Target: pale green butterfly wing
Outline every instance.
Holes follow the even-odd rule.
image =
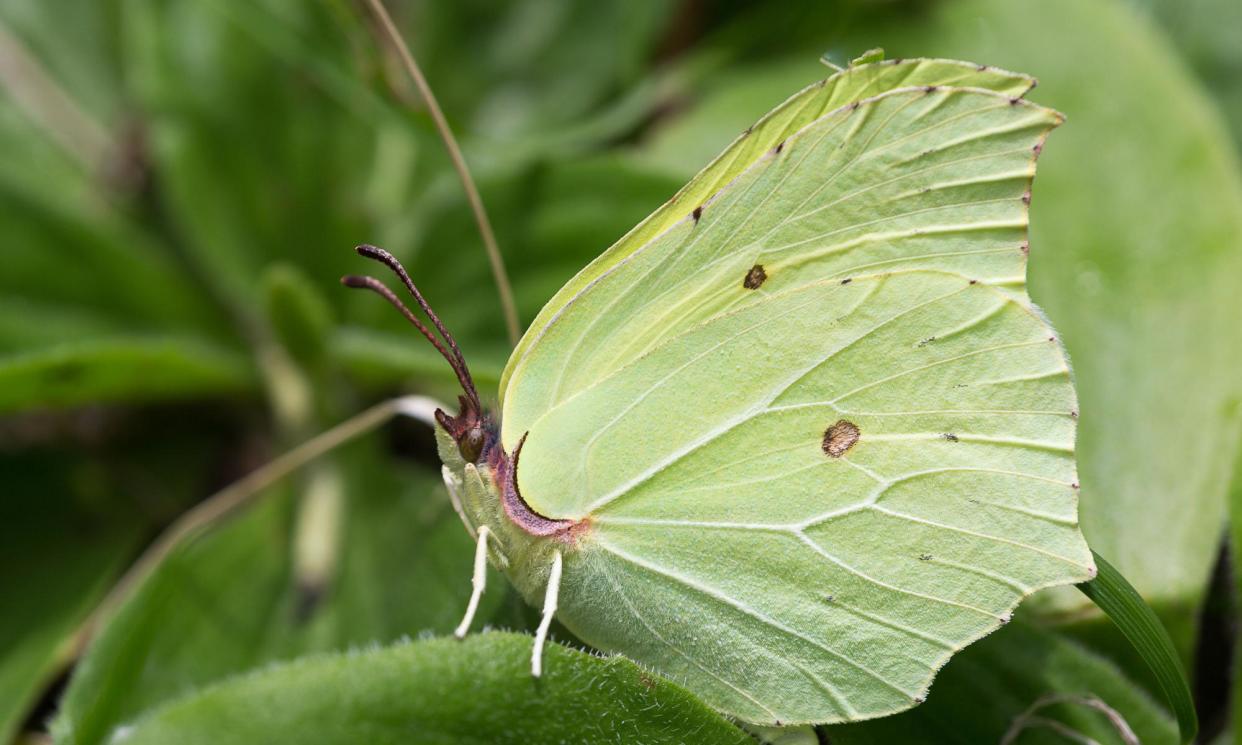
[[[559,618],[587,642],[620,652],[676,678],[723,712],[757,723],[830,722],[883,715],[914,705],[950,654],[1004,622],[1017,602],[1036,588],[1087,579],[1094,567],[1076,523],[1075,396],[1061,346],[1024,294],[1027,207],[1036,154],[1059,115],[1006,92],[959,86],[909,87],[897,85],[820,113],[732,176],[697,210],[683,202],[681,217],[638,245],[604,254],[514,356],[504,397],[503,442],[510,453],[524,433],[517,481],[529,505],[549,517],[586,519],[591,527],[566,557]]]
[[[500,383],[502,401],[507,391],[509,377],[522,363],[526,353],[564,306],[607,270],[683,218],[693,206],[704,202],[768,150],[816,119],[851,102],[897,88],[947,85],[988,89],[1013,97],[1024,96],[1035,84],[1033,78],[987,66],[951,60],[914,59],[888,61],[854,66],[800,91],[775,108],[739,137],[672,198],[568,282],[543,308],[511,356]],[[616,318],[622,325],[626,319]]]

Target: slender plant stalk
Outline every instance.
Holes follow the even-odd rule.
[[[499,293],[510,343],[515,346],[519,340],[520,330],[516,307],[504,263],[482,201],[459,146],[430,87],[408,47],[399,33],[381,0],[369,0],[369,4],[382,29],[402,60],[407,72],[415,84],[425,102],[464,188],[487,252],[495,282]]]
[[[50,139],[89,173],[96,174],[106,162],[108,155],[116,146],[112,136],[104,126],[92,118],[55,79],[21,40],[4,25],[0,25],[0,89],[10,96],[22,112],[38,123]]]
[[[1140,741],[1129,724],[1121,714],[1097,697],[1061,694],[1049,694],[1039,698],[1013,721],[998,745],[1012,745],[1025,730],[1038,726],[1050,727],[1072,739],[1085,736],[1075,731],[1073,735],[1069,735],[1064,731],[1056,728],[1068,726],[1061,722],[1036,715],[1042,710],[1061,704],[1075,705],[1095,709],[1105,716],[1125,745],[1141,745]]]

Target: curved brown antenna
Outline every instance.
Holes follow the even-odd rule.
[[[448,349],[389,288],[379,280],[369,276],[346,275],[341,278],[342,284],[350,288],[368,289],[382,296],[402,314],[434,347],[451,366],[470,402],[479,412],[483,409],[474,383],[464,358],[455,340],[424,298],[399,261],[387,251],[371,245],[361,245],[355,248],[359,254],[385,264],[397,275],[447,344]]]
[[[384,264],[396,274],[448,344],[463,371],[467,368],[464,358],[454,339],[445,326],[431,308],[400,262],[388,251],[372,245],[364,244],[356,247],[356,251],[361,255]],[[473,382],[469,387],[473,390]]]

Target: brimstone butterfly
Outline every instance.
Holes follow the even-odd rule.
[[[950,655],[1005,622],[1018,602],[1038,588],[1087,580],[1096,570],[1078,526],[1074,446],[1077,404],[1064,349],[1025,291],[1028,209],[1036,158],[1060,115],[1023,99],[1034,80],[985,66],[945,60],[889,60],[871,55],[789,99],[758,122],[662,207],[572,279],[541,311],[509,359],[501,381],[499,417],[485,412],[457,346],[392,257],[370,246],[359,249],[396,269],[444,339],[443,344],[377,280],[348,276],[345,283],[384,292],[448,358],[465,387],[458,416],[436,412],[445,479],[468,530],[478,541],[474,597],[459,633],[468,628],[490,557],[529,601],[544,608],[533,660],[535,675],[552,613],[580,638],[603,650],[619,652],[678,681],[723,713],[757,724],[827,723],[881,716],[915,705]]]

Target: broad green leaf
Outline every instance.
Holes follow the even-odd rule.
[[[4,487],[0,492],[0,597],[6,599],[0,621],[0,727],[5,731],[21,722],[78,652],[80,627],[147,535],[188,504],[188,496],[200,488],[209,466],[218,466],[221,452],[217,417],[200,410],[150,407],[141,418],[108,412],[21,415],[7,418],[3,427],[5,444],[0,464]],[[175,423],[193,417],[203,421],[203,427],[189,432]]]
[[[126,400],[156,400],[166,398],[248,392],[253,384],[252,373],[244,359],[235,354],[192,339],[123,336],[68,343],[28,352],[0,356],[0,413],[34,406],[57,407]]]
[[[48,203],[21,186],[0,199],[0,225],[6,230],[5,266],[0,285],[0,411],[83,404],[91,401],[148,400],[178,396],[230,394],[253,388],[252,372],[233,344],[219,341],[219,324],[203,298],[168,259],[123,223]]]
[[[975,745],[979,743],[1000,743],[1011,729],[1016,729],[1013,745],[1062,744],[1071,741],[1047,724],[1048,718],[1067,726],[1073,732],[1104,745],[1127,745],[1104,712],[1085,701],[1099,702],[1113,710],[1145,745],[1173,745],[1178,742],[1176,727],[1166,712],[1108,660],[1062,637],[1020,622],[1004,629],[959,654],[943,669],[926,703],[906,713],[880,720],[823,728],[833,745],[923,745]],[[1033,706],[1053,696],[1060,700],[1031,712]],[[1028,711],[1035,716],[1015,728],[1015,721]]]
[[[180,237],[190,262],[212,289],[240,313],[255,312],[262,296],[258,281],[266,264],[279,260],[296,263],[328,299],[341,295],[335,283],[352,258],[348,248],[368,233],[367,181],[377,154],[374,122],[387,126],[393,120],[340,95],[323,76],[312,72],[323,65],[352,71],[351,50],[337,28],[340,21],[327,3],[288,5],[272,3],[235,12],[222,5],[143,0],[127,4],[121,31],[129,91],[145,116],[150,161],[172,231]],[[314,65],[305,73],[279,49],[272,49],[268,30],[250,22],[258,18],[268,26],[286,26],[276,34],[292,35],[318,56]],[[360,93],[366,91],[365,82],[353,74],[345,76]]]
[[[27,53],[40,60],[46,72],[82,110],[82,114],[98,121],[100,125],[109,128],[118,123],[125,113],[121,95],[122,83],[114,27],[121,2],[106,0],[81,6],[71,0],[26,0],[4,3],[0,10],[0,24],[21,43]]]
[[[0,734],[0,741],[9,742],[41,693],[72,655],[75,632],[100,600],[121,566],[121,558],[132,548],[133,540],[121,534],[85,546],[79,543],[68,546],[9,544],[5,553],[22,553],[4,558],[4,570],[0,582],[0,592],[12,601],[0,621]]]
[[[330,3],[291,6],[268,1],[238,7],[144,1],[130,4],[123,29],[133,95],[149,114],[154,166],[177,231],[209,281],[237,306],[253,305],[255,276],[271,260],[295,261],[333,302],[367,310],[345,317],[390,320],[370,304],[338,300],[337,276],[356,269],[349,247],[361,241],[380,243],[407,259],[430,230],[442,234],[434,202],[457,203],[462,196],[439,141],[410,104],[417,96],[373,34],[365,9]],[[462,140],[477,180],[486,187],[498,162],[510,169],[523,169],[550,148],[525,146],[526,139],[556,140],[548,120],[573,123],[607,102],[620,81],[636,78],[641,69],[639,49],[651,44],[669,10],[661,3],[610,3],[585,13],[567,3],[555,2],[505,13],[464,5],[390,8],[399,24],[411,26],[409,38]],[[454,288],[459,278],[474,279],[473,260],[484,256],[472,221],[462,235],[427,245],[433,276],[411,266],[438,308],[445,305],[440,286]],[[485,198],[516,275],[526,271],[511,249],[516,237],[506,222],[506,204],[485,189]],[[492,48],[481,56],[439,36],[462,25]],[[490,340],[494,306],[475,282],[459,308],[485,310]],[[530,206],[524,182],[509,193],[521,200],[521,220]],[[471,321],[452,324],[464,341],[472,338]],[[559,63],[586,48],[593,53],[569,66]],[[540,77],[540,87],[519,82],[524,74]],[[629,118],[638,121],[647,109],[641,106]],[[578,150],[594,141],[579,136]],[[478,105],[478,117],[462,111]],[[502,157],[474,154],[490,149]]]
[[[1202,81],[1229,124],[1236,143],[1242,143],[1242,76],[1237,75],[1242,66],[1242,6],[1232,0],[1130,0],[1130,4],[1147,11],[1172,40]]]
[[[0,153],[13,150],[12,166],[0,173],[0,225],[3,229],[5,270],[0,276],[0,297],[91,314],[132,327],[155,330],[190,329],[213,335],[223,328],[217,311],[162,243],[126,219],[119,209],[105,200],[106,187],[51,146],[48,136],[26,120],[13,102],[0,98]]]
[[[515,634],[489,632],[462,640],[435,639],[346,654],[315,656],[226,681],[173,703],[129,724],[110,742],[120,745],[151,743],[316,743],[327,745],[363,742],[379,745],[405,743],[605,743],[630,742],[648,745],[688,743],[745,745],[753,740],[676,686],[657,677],[621,657],[600,658],[550,643],[546,651],[547,673],[537,680],[529,675],[530,637]]]
[[[288,546],[283,537],[282,512],[287,511],[287,500],[271,502],[171,557],[101,631],[75,667],[71,682],[63,697],[53,729],[60,743],[97,743],[106,740],[112,728],[162,700],[190,692],[197,684],[247,669],[256,658],[265,662],[275,655],[263,653],[267,624],[293,615],[282,590]]]
[[[224,678],[313,651],[337,650],[394,640],[426,631],[444,633],[456,626],[468,596],[472,548],[436,478],[397,472],[375,460],[362,443],[342,452],[345,523],[337,527],[340,544],[338,565],[328,586],[300,587],[293,561],[293,508],[287,488],[266,496],[258,506],[173,554],[104,628],[77,667],[53,726],[59,743],[101,743],[149,709]],[[500,591],[485,600],[483,622],[501,606],[505,595]]]

